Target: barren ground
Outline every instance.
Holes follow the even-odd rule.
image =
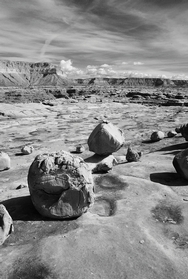
[[[188,146],[185,140],[179,135],[173,138],[165,138],[159,142],[151,143],[149,139],[153,130],[161,130],[166,133],[183,123],[187,123],[187,117],[188,107],[169,107],[145,106],[140,104],[102,103],[91,103],[61,104],[60,99],[55,106],[46,106],[42,104],[0,104],[0,149],[8,153],[12,163],[11,169],[0,173],[0,202],[4,204],[12,217],[14,222],[14,231],[0,248],[0,278],[6,279],[65,279],[115,279],[187,279],[188,269],[188,182],[180,177],[176,172],[172,163],[175,154]],[[74,151],[77,144],[84,144],[87,150],[80,155],[85,159],[93,155],[87,148],[87,139],[90,133],[103,117],[107,119],[124,131],[126,141],[124,146],[116,154],[125,156],[129,143],[135,149],[144,153],[139,162],[127,163],[115,166],[109,173],[93,175],[95,184],[95,204],[89,211],[76,220],[66,221],[56,221],[45,219],[36,212],[30,200],[28,187],[16,190],[20,184],[27,185],[27,177],[28,169],[35,156],[42,152],[61,150]],[[35,149],[34,153],[22,156],[20,152],[21,147],[26,144],[32,144]]]

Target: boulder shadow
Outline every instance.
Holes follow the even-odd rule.
[[[13,198],[1,202],[6,208],[13,220],[14,221],[60,221],[62,222],[63,221],[75,220],[79,218],[79,216],[74,217],[66,219],[50,218],[43,216],[36,210],[32,202],[30,195],[26,196],[19,197]]]
[[[97,163],[101,162],[101,161],[109,156],[110,155],[104,155],[102,156],[100,155],[95,154],[83,160],[87,163]]]
[[[16,153],[15,156],[24,156],[26,154],[22,153]]]
[[[161,172],[159,173],[151,173],[150,176],[150,180],[154,182],[164,184],[162,185],[173,186],[188,186],[188,181],[183,178],[176,173],[170,172]]]
[[[150,144],[151,143],[155,143],[155,142],[149,139],[147,140],[143,140],[142,143]]]
[[[183,143],[179,144],[178,144],[167,146],[156,151],[175,151],[176,149],[176,151],[180,150],[184,150],[184,149],[188,148],[188,142]]]
[[[3,205],[5,206],[13,220],[14,221],[20,220],[25,221],[37,221],[46,220],[48,219],[40,215],[33,205],[32,201],[30,196],[24,196],[22,197],[18,197],[9,199],[2,202]]]

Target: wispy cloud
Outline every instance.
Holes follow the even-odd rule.
[[[121,74],[128,71],[138,73],[140,72],[167,75],[188,75],[188,70],[187,66],[188,60],[188,2],[184,0],[177,1],[173,0],[133,0],[129,1],[119,0],[78,0],[29,0],[21,1],[5,0],[0,0],[0,20],[1,24],[0,33],[1,40],[0,49],[0,55],[1,59],[5,59],[31,61],[49,61],[58,64],[61,60],[70,61],[75,65],[72,70],[86,73],[88,64],[96,68],[96,73],[104,73],[104,75],[108,75],[117,73]],[[99,66],[108,64],[112,68]]]

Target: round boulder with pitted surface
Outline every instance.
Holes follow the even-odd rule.
[[[38,155],[34,160],[29,169],[28,176],[28,185],[32,201],[35,207],[40,214],[47,217],[59,219],[65,219],[77,217],[86,211],[94,201],[93,182],[91,171],[87,164],[86,164],[82,158],[74,156],[68,152],[62,150],[62,151],[46,154]]]

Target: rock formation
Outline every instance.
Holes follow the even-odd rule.
[[[176,128],[176,132],[181,133],[183,137],[184,137],[187,142],[188,140],[188,124],[184,124],[182,125],[178,128]]]
[[[90,135],[88,139],[88,142],[89,150],[99,155],[109,155],[115,152],[121,148],[124,142],[124,139],[123,132],[118,128],[111,123],[105,120],[103,120],[103,122],[97,125]]]
[[[49,63],[34,63],[15,61],[17,62],[11,61],[0,61],[0,87],[24,87],[35,86],[52,86],[63,85],[65,84],[65,80],[61,76],[57,74],[57,66],[53,65]]]
[[[135,162],[139,161],[142,155],[142,154],[141,152],[133,151],[133,149],[129,146],[127,150],[126,158],[128,162]]]
[[[11,217],[3,204],[0,204],[0,244],[1,246],[4,242],[9,236],[13,230],[13,222]]]
[[[179,174],[186,179],[188,179],[188,149],[186,149],[182,151],[175,155],[175,156],[173,160],[173,165],[177,172]]]
[[[151,141],[154,142],[159,141],[164,138],[165,135],[164,134],[162,131],[154,131],[151,135]]]
[[[26,155],[30,154],[34,151],[34,147],[31,145],[26,145],[22,147],[21,150],[22,154]]]
[[[0,151],[0,171],[2,170],[6,170],[10,168],[11,161],[9,155],[7,153],[3,152]]]
[[[94,198],[93,189],[93,183],[91,171],[82,158],[74,156],[67,152],[63,151],[55,152],[56,153],[38,155],[33,162],[30,167],[28,175],[28,184],[31,197],[33,204],[40,214],[50,218],[63,219],[77,217],[84,213],[92,203]]]

